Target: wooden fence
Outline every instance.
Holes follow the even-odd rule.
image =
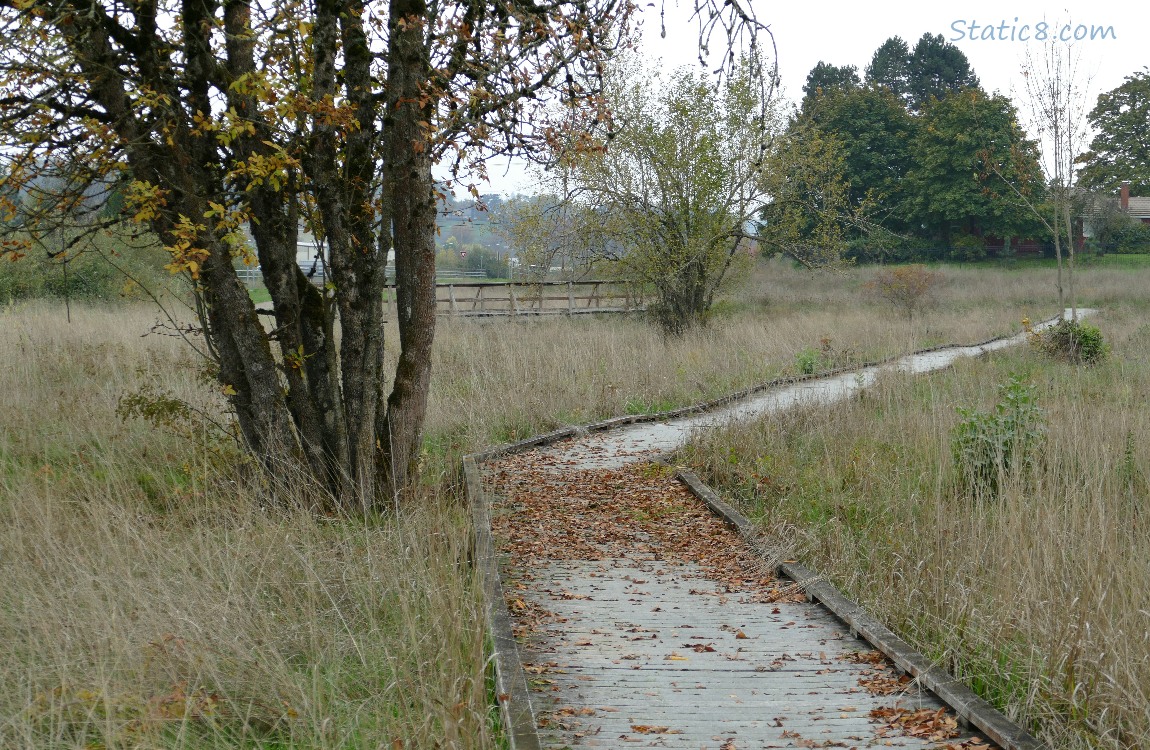
[[[585,281],[499,282],[454,282],[437,284],[437,305],[439,314],[464,317],[486,317],[532,315],[566,315],[633,312],[643,310],[645,305],[641,292],[635,284],[621,281],[592,280]],[[389,285],[385,297],[389,313],[394,300],[394,287]]]

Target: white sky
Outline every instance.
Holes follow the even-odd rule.
[[[835,0],[792,2],[752,0],[762,21],[769,23],[776,41],[784,97],[794,101],[801,99],[806,75],[817,62],[857,66],[861,76],[875,49],[891,36],[901,36],[911,48],[923,33],[941,34],[965,53],[985,90],[1010,95],[1020,106],[1025,96],[1020,70],[1028,50],[1034,55],[1041,53],[1041,41],[1021,41],[1026,25],[1032,37],[1039,22],[1050,23],[1050,33],[1058,34],[1064,26],[1113,28],[1107,38],[1074,42],[1071,51],[1077,54],[1082,79],[1090,78],[1088,110],[1099,93],[1118,87],[1126,76],[1150,65],[1150,4],[1140,0],[1128,3],[1075,1],[1050,4],[1027,0],[974,0],[964,3],[911,3],[883,4]],[[643,53],[651,59],[661,59],[665,68],[697,64],[697,28],[690,18],[692,0],[666,0],[667,38],[659,38],[658,0],[655,8],[644,8]],[[490,164],[491,186],[481,187],[482,192],[530,192],[530,182],[522,168],[514,165],[506,175],[500,165]],[[971,39],[969,23],[977,23],[976,35],[992,24],[996,38],[1004,21],[1006,40]]]

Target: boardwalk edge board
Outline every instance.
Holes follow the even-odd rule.
[[[484,598],[486,622],[492,643],[495,672],[496,698],[500,711],[504,731],[510,750],[541,750],[542,746],[537,732],[535,718],[525,672],[514,635],[510,615],[503,592],[490,520],[489,506],[482,486],[477,463],[471,455],[463,459],[466,487],[471,510],[474,533],[474,565],[478,568]]]
[[[487,501],[478,469],[480,463],[542,447],[579,435],[606,431],[627,425],[658,422],[712,410],[773,388],[819,379],[887,364],[902,358],[953,348],[973,348],[987,345],[1009,336],[1002,336],[971,344],[944,344],[904,354],[808,375],[782,377],[711,400],[665,412],[621,416],[583,426],[569,426],[467,455],[463,459],[465,489],[473,524],[474,564],[478,569],[485,602],[485,616],[493,647],[497,700],[509,750],[542,750],[526,677],[503,593]],[[804,587],[805,593],[816,599],[908,673],[917,678],[960,715],[1006,750],[1043,750],[1047,748],[945,672],[932,665],[908,645],[810,571],[795,563],[780,563],[779,572]],[[749,522],[691,474],[699,488],[705,489],[714,502],[699,494],[712,510],[735,526],[750,543],[757,538]],[[908,660],[888,652],[883,644],[901,644],[902,652],[916,658]],[[1052,323],[1065,317],[1058,314],[1037,325]]]
[[[946,671],[934,664],[819,575],[802,565],[791,560],[776,564],[777,573],[797,583],[809,598],[818,602],[848,626],[856,634],[887,656],[897,667],[913,677],[954,710],[959,717],[984,733],[1004,750],[1043,750],[1047,747]],[[753,549],[758,549],[759,532],[752,523],[689,470],[678,467],[677,473],[680,480],[717,515],[734,527]]]

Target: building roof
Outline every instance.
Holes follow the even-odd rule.
[[[1140,218],[1146,217],[1150,217],[1150,197],[1132,197],[1129,198],[1129,207],[1127,213],[1132,216]]]

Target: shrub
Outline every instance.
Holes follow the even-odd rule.
[[[811,347],[806,347],[795,355],[796,367],[799,373],[803,375],[808,375],[813,374],[821,368],[822,364],[821,352]]]
[[[69,252],[66,276],[62,256],[50,259],[42,246],[37,246],[20,260],[0,260],[0,304],[38,298],[69,298],[93,302],[146,297],[141,285],[154,294],[164,294],[180,282],[163,267],[169,258],[163,250],[153,245],[137,245],[120,237],[97,235]],[[58,241],[54,237],[49,244],[54,248]]]
[[[819,348],[807,347],[795,354],[795,366],[800,375],[808,375],[823,371],[849,366],[858,362],[858,354],[850,347],[836,347],[829,336],[825,336],[820,339]]]
[[[934,294],[944,281],[942,272],[932,271],[920,264],[913,264],[880,271],[866,284],[866,288],[878,297],[900,309],[907,315],[908,320],[913,320],[914,313],[923,309],[933,301]]]
[[[1032,333],[1031,342],[1047,355],[1081,364],[1091,364],[1104,360],[1109,353],[1109,345],[1105,343],[1100,328],[1078,321],[1063,320],[1045,331]]]
[[[1004,477],[1013,472],[1025,472],[1035,468],[1046,433],[1044,415],[1035,398],[1036,386],[1024,382],[1015,374],[998,389],[999,401],[990,412],[958,407],[962,420],[952,429],[951,440],[952,455],[962,484],[977,497],[997,497]]]

